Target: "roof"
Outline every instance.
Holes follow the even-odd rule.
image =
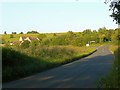
[[[23,40],[27,38],[28,38],[32,41],[35,40],[39,40],[37,38],[30,36],[20,36]]]
[[[23,39],[28,38],[25,36],[19,36]]]
[[[29,38],[32,42],[32,40],[36,40],[38,39],[30,36],[29,37]]]

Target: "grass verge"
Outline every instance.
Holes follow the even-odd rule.
[[[108,76],[101,78],[101,79],[98,83],[98,87],[101,88],[120,88],[120,80],[119,82],[120,74],[120,68],[119,70],[120,66],[120,61],[119,63],[120,55],[120,47],[119,47],[116,45],[112,45],[110,48],[110,49],[113,53],[115,57],[115,58],[112,69]]]
[[[24,49],[14,50],[13,48],[9,48],[3,47],[2,50],[2,70],[3,68],[2,73],[3,74],[2,76],[3,82],[6,82],[19,79],[23,77],[27,77],[28,76],[36,73],[39,72],[50,69],[51,68],[62,65],[66,63],[71,62],[78,59],[86,56],[96,51],[96,49],[92,47],[83,47],[65,46],[51,46],[47,47],[45,46],[41,46],[43,47],[38,47],[34,48],[32,47],[22,50]]]

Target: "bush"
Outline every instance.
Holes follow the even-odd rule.
[[[24,49],[29,47],[30,42],[27,40],[26,40],[21,44],[21,48],[23,48]]]
[[[46,35],[44,34],[39,34],[38,37],[41,42],[44,38],[46,38]]]
[[[2,45],[3,44],[7,43],[6,42],[4,38],[3,37],[1,41],[2,41]],[[0,43],[1,43],[1,42],[0,42]]]
[[[13,33],[12,35],[11,33],[10,38],[14,38]]]
[[[37,40],[35,40],[31,42],[30,45],[31,47],[35,47],[39,45],[41,43]]]
[[[24,77],[32,74],[43,70],[47,68],[46,66],[48,63],[44,61],[39,58],[40,59],[32,57],[31,57],[27,55],[14,50],[11,48],[4,48],[3,46],[2,51],[2,81],[5,82],[18,79],[22,77]]]
[[[27,34],[39,34],[39,32],[35,31],[28,31]]]
[[[48,47],[44,46],[37,46],[35,47],[30,47],[26,49],[22,48],[21,48],[17,51],[11,48],[3,48],[2,51],[2,63],[3,69],[2,67],[3,75],[3,82],[14,80],[23,77],[33,74],[37,72],[43,71],[43,70],[52,68],[53,67],[73,61],[76,59],[81,58],[81,57],[86,55],[94,51],[95,50],[94,48],[82,47],[64,46],[52,46]]]

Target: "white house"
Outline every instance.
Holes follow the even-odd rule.
[[[27,41],[31,42],[35,40],[39,40],[39,38],[35,38],[30,36],[20,36],[19,40],[22,44],[25,40],[29,40]]]
[[[89,45],[90,44],[86,44],[87,48]]]

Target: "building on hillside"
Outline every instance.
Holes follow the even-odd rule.
[[[95,43],[95,41],[90,41],[90,45],[92,43]]]
[[[91,45],[87,44],[86,44],[87,47]]]
[[[39,40],[39,38],[37,38],[30,36],[20,36],[19,41],[21,42],[19,43],[23,43],[26,39],[27,40],[30,42],[37,40]]]

